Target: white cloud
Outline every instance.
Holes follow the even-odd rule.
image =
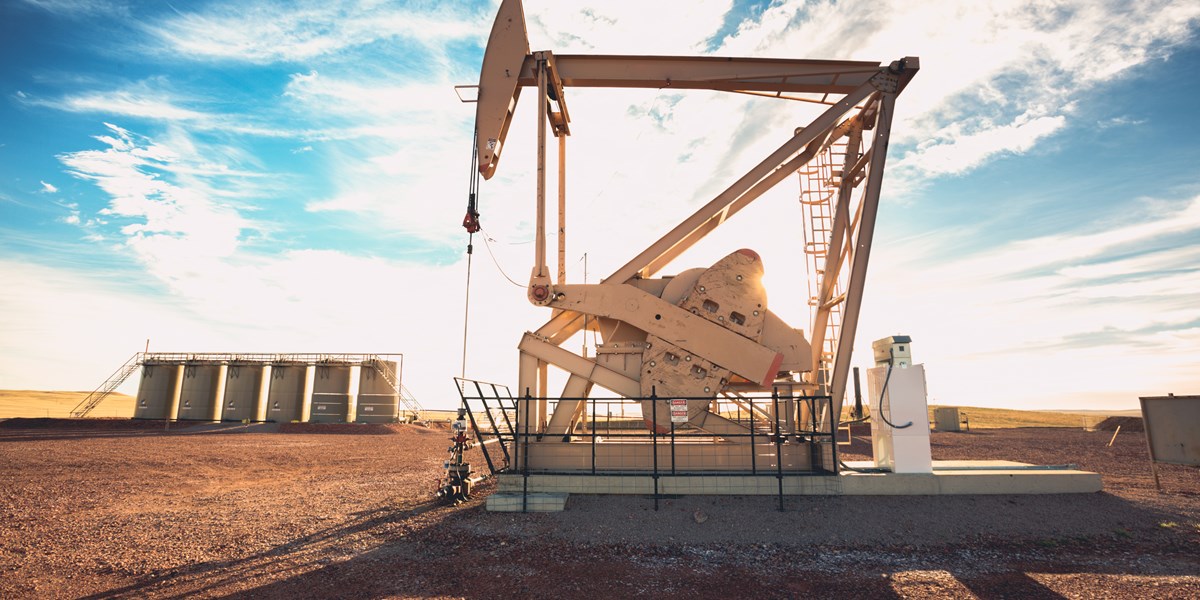
[[[128,14],[128,8],[124,2],[116,2],[108,0],[19,0],[25,4],[30,5],[54,14],[66,16],[83,17],[99,14],[113,15],[118,14]]]
[[[1007,125],[986,127],[972,133],[964,133],[962,127],[956,123],[950,125],[927,140],[918,144],[915,150],[909,152],[894,166],[908,178],[963,174],[1002,153],[1022,154],[1030,150],[1040,141],[1054,134],[1065,126],[1066,118],[1062,116],[1045,116],[1026,120],[1019,118]]]
[[[852,0],[840,2],[772,3],[758,21],[743,23],[736,34],[726,39],[717,54],[766,55],[805,58],[829,58],[888,61],[908,55],[921,57],[922,69],[899,100],[892,144],[908,145],[907,165],[925,169],[923,176],[960,175],[1006,152],[1023,152],[1069,125],[1072,102],[1108,83],[1126,76],[1135,67],[1170,54],[1173,46],[1189,38],[1200,15],[1200,4],[1164,1],[1117,4],[1074,0],[1020,3],[1002,1],[958,3]]]
[[[263,2],[254,4],[234,3],[213,3],[198,11],[181,13],[171,19],[148,27],[149,31],[175,51],[191,57],[260,63],[306,61],[385,40],[410,39],[427,46],[439,46],[447,40],[477,38],[482,25],[488,17],[481,13],[467,13],[451,3],[423,11],[395,7],[375,2],[316,2],[286,3]]]
[[[254,225],[240,216],[234,208],[215,201],[218,195],[208,179],[215,175],[238,178],[239,172],[211,164],[208,158],[200,155],[182,133],[173,136],[182,142],[171,144],[158,143],[130,132],[116,125],[106,124],[111,135],[97,136],[109,148],[68,153],[59,157],[72,175],[94,183],[112,198],[109,206],[100,214],[133,221],[121,229],[128,236],[127,245],[140,255],[150,269],[166,280],[172,279],[171,270],[192,261],[229,256],[236,248],[244,230],[253,229]]]
[[[65,98],[56,107],[71,112],[98,112],[110,115],[129,116],[162,120],[195,121],[209,119],[210,115],[180,107],[162,96],[146,95],[126,90],[108,92],[91,92]]]
[[[593,54],[693,54],[701,52],[708,39],[717,32],[732,4],[731,0],[697,0],[688,3],[685,8],[671,2],[647,2],[636,0],[610,0],[588,3],[536,0],[525,3],[531,50],[548,49],[560,54],[588,53]]]
[[[950,252],[941,244],[902,242],[876,253],[855,355],[869,358],[869,340],[897,332],[913,336],[916,360],[930,366],[930,395],[942,402],[1025,408],[1117,408],[1130,406],[1140,394],[1192,389],[1200,382],[1192,366],[1200,334],[1193,293],[1200,288],[1200,245],[1200,196],[1166,210],[1151,211],[1124,223],[1092,223],[1093,233],[1064,233],[1013,241],[965,255]]]
[[[44,181],[39,181],[42,187],[41,192],[46,193],[53,194],[58,192],[58,188],[51,184]]]
[[[171,84],[164,78],[152,78],[114,89],[74,92],[55,99],[42,99],[23,94],[19,96],[23,103],[33,106],[43,106],[71,113],[94,113],[109,119],[113,117],[130,117],[160,122],[169,125],[185,125],[194,130],[227,132],[236,134],[278,138],[320,139],[330,134],[312,128],[270,124],[261,116],[230,114],[190,108],[189,105],[204,104],[199,100],[183,96],[172,90]]]

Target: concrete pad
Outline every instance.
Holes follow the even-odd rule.
[[[782,482],[783,495],[964,495],[1094,493],[1102,490],[1100,474],[1072,469],[1054,469],[1010,461],[934,461],[934,473],[862,473],[846,471],[839,475],[783,475]],[[781,480],[774,474],[765,473],[757,475],[695,475],[681,476],[659,475],[657,493],[668,495],[775,495],[780,493]],[[655,481],[651,475],[566,475],[530,474],[527,483],[531,499],[534,493],[627,494],[645,495],[655,493]],[[521,474],[500,474],[498,478],[498,494],[515,493],[519,500],[526,483]],[[851,467],[872,467],[872,462],[848,463]]]
[[[565,493],[532,492],[526,495],[521,493],[505,492],[498,492],[488,496],[486,503],[487,510],[491,512],[560,512],[564,510],[567,499],[569,495]]]

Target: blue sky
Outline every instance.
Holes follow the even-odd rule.
[[[495,7],[492,2],[126,2],[99,0],[13,0],[0,6],[0,314],[0,389],[91,389],[146,342],[160,351],[403,352],[408,386],[427,406],[455,405],[451,377],[460,373],[466,238],[462,230],[474,105],[460,104],[451,87],[475,82]],[[932,402],[1029,408],[1130,408],[1139,394],[1193,393],[1200,384],[1200,301],[1200,122],[1193,109],[1200,90],[1200,6],[1185,2],[879,2],[691,2],[683,13],[673,3],[529,1],[525,5],[532,47],[561,53],[707,54],[890,61],[905,55],[921,56],[922,71],[900,99],[859,340],[907,332],[928,372]],[[811,113],[791,103],[716,94],[636,90],[570,90],[569,278],[594,281],[621,265],[789,136]],[[534,106],[520,106],[500,172],[481,189],[487,244],[476,244],[467,375],[515,384],[516,342],[546,318],[496,267],[522,282],[531,263]],[[751,246],[765,256],[773,311],[806,329],[802,261],[797,261],[795,180],[785,183],[673,265],[678,270],[707,264],[738,247]]]

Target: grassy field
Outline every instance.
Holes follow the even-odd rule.
[[[961,418],[966,417],[971,428],[988,429],[1026,427],[1083,427],[1093,425],[1105,419],[1110,414],[1101,412],[1075,413],[1051,411],[1028,411],[991,408],[959,407]],[[929,418],[932,423],[936,406],[929,406]],[[1124,414],[1131,411],[1113,411],[1113,414]]]
[[[89,392],[8,390],[0,390],[0,418],[39,417],[65,418],[70,416],[70,411],[85,398]],[[132,417],[136,398],[123,394],[115,393],[110,395],[88,415],[94,417]]]

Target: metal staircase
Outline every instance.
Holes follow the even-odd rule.
[[[494,474],[514,467],[513,459],[516,439],[515,430],[517,415],[516,402],[507,386],[466,379],[454,378],[460,395],[480,447],[490,470]]]
[[[369,362],[372,367],[382,376],[392,389],[396,390],[399,395],[400,400],[407,410],[412,413],[417,420],[421,420],[421,415],[423,408],[408,389],[403,386],[394,370],[389,362],[376,355],[369,355],[364,362]]]
[[[144,354],[140,352],[135,354],[119,368],[103,383],[76,406],[71,412],[71,416],[77,418],[85,417],[94,409],[118,387],[128,379],[143,364]]]

